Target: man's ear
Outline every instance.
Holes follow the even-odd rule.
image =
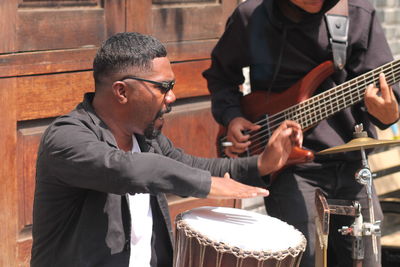
[[[125,82],[121,81],[117,81],[113,83],[112,87],[113,93],[119,103],[124,104],[127,102],[127,91],[126,93],[127,88],[127,84]]]

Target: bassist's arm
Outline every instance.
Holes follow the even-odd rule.
[[[243,84],[244,78],[242,71],[243,67],[249,66],[248,57],[248,53],[249,49],[245,27],[245,23],[242,19],[242,17],[236,10],[228,20],[226,26],[224,33],[213,50],[211,56],[211,64],[210,68],[204,71],[203,75],[206,79],[208,84],[208,88],[211,93],[212,109],[213,116],[218,123],[226,127],[232,119],[243,116],[240,107],[240,99],[242,94],[239,90],[239,85]]]
[[[356,46],[351,47],[352,53],[346,64],[346,68],[349,76],[348,78],[356,77],[371,70],[375,69],[384,64],[392,61],[393,57],[391,51],[380,23],[377,18],[375,11],[371,15],[371,19],[370,24],[367,23],[359,26],[366,27],[362,32],[366,33],[363,38],[359,38],[359,41]],[[365,104],[367,115],[372,123],[381,129],[385,129],[398,120],[399,87],[397,83],[392,86],[393,95],[389,90],[384,99],[383,99],[381,94],[377,94],[376,87],[368,89],[366,92],[366,103]],[[383,101],[387,103],[387,105],[383,105]]]

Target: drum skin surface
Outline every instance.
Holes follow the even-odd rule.
[[[303,234],[292,226],[276,218],[240,209],[221,207],[201,207],[179,214],[176,219],[176,236],[174,260],[174,267],[279,267],[295,267],[299,266],[301,258],[306,246],[306,240]]]

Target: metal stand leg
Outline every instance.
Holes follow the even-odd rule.
[[[372,173],[370,170],[365,150],[362,146],[360,149],[362,160],[362,168],[356,173],[355,178],[358,183],[365,185],[367,193],[369,214],[370,216],[370,222],[365,224],[363,230],[367,231],[364,235],[370,235],[372,239],[373,252],[375,257],[375,260],[378,261],[379,253],[378,255],[377,239],[377,235],[381,235],[380,225],[381,221],[375,221],[375,217],[373,204],[372,199],[372,185],[373,187]],[[362,124],[356,126],[354,135],[358,137],[367,136],[366,131],[364,133]]]
[[[371,236],[374,256],[377,262],[379,255],[378,251],[377,238],[381,234],[380,221],[375,221],[374,211],[372,199],[372,174],[369,167],[364,147],[361,146],[362,168],[356,172],[355,177],[357,182],[365,186],[367,194],[370,222],[364,222],[361,212],[361,204],[355,200],[352,205],[340,205],[328,204],[328,203],[320,190],[317,190],[315,199],[316,203],[318,217],[317,221],[317,234],[320,240],[324,241],[323,245],[327,246],[327,235],[329,227],[329,217],[331,213],[336,214],[355,217],[354,223],[350,226],[344,226],[338,230],[342,235],[349,235],[353,237],[352,254],[353,262],[353,266],[357,267],[361,267],[364,259],[364,236]],[[357,138],[367,137],[367,133],[363,131],[363,127],[361,123],[355,127],[354,137]],[[326,259],[324,259],[324,266],[326,266]],[[321,234],[325,238],[321,239]],[[324,249],[326,255],[326,246]]]

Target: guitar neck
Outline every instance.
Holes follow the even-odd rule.
[[[285,120],[292,120],[298,122],[301,126],[303,130],[307,130],[319,122],[338,112],[363,100],[366,87],[371,84],[379,85],[379,73],[385,73],[386,80],[389,85],[393,85],[400,80],[400,60],[395,60],[348,81],[342,84],[282,110],[272,115],[266,117],[255,123],[263,127],[254,133],[250,132],[250,139],[252,143],[248,150],[251,155],[260,153],[266,145],[274,130]]]
[[[396,60],[382,66],[350,80],[342,84],[306,100],[296,105],[290,107],[272,116],[269,120],[274,120],[273,116],[297,121],[302,127],[302,129],[306,129],[336,113],[348,107],[361,101],[364,96],[365,89],[368,85],[373,83],[377,85],[379,84],[379,74],[383,72],[384,73],[388,84],[391,85],[399,81],[400,67],[400,60]]]

